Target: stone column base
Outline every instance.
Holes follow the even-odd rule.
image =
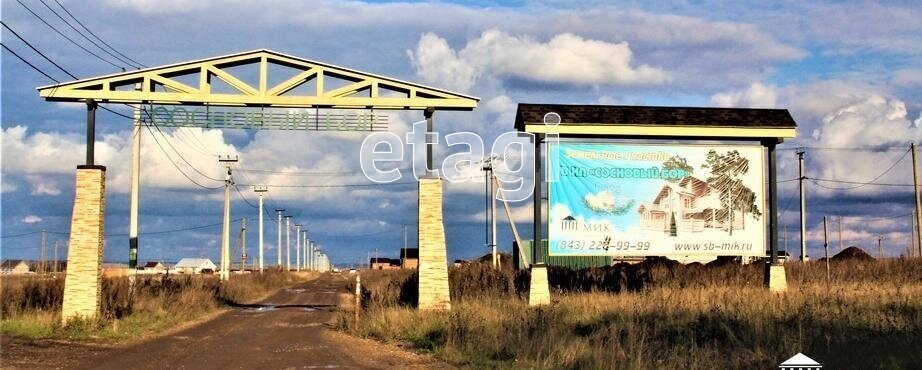
[[[418,197],[418,241],[419,255],[418,278],[418,310],[447,310],[451,309],[447,261],[447,256],[443,218],[443,187],[442,180],[437,178],[423,178],[419,180]]]
[[[773,264],[770,263],[766,264],[765,277],[765,285],[771,292],[782,293],[787,290],[786,274],[785,269],[783,264]]]
[[[529,294],[529,306],[533,306],[546,305],[550,304],[550,295],[548,277],[546,265],[542,263],[532,265],[531,270],[531,276]]]
[[[71,228],[67,260],[67,267],[62,307],[62,323],[66,324],[70,319],[81,317],[87,319],[96,318],[100,304],[100,299],[104,242],[105,188],[105,166],[77,166],[76,181],[76,191],[71,223]]]

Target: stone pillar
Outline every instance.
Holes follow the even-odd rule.
[[[779,263],[771,264],[773,263],[766,263],[765,285],[771,292],[782,293],[787,290],[786,273],[784,265]]]
[[[532,306],[546,305],[550,304],[550,294],[548,281],[547,266],[543,263],[537,263],[531,266],[531,274],[529,294],[529,305]]]
[[[105,167],[94,165],[77,166],[76,181],[76,191],[71,223],[70,243],[68,251],[67,268],[62,308],[62,323],[66,324],[70,319],[80,317],[90,319],[95,318],[99,309],[101,286],[103,252],[104,248],[105,184]]]
[[[420,310],[450,310],[450,295],[447,262],[447,256],[442,208],[443,196],[443,187],[442,180],[438,178],[421,178],[419,182],[418,197],[419,264],[418,269],[418,306]]]

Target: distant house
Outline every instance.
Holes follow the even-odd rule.
[[[470,263],[469,262],[469,261],[461,259],[456,259],[455,261],[454,259],[453,266],[456,267],[460,267]]]
[[[141,269],[146,273],[153,274],[163,274],[167,273],[167,266],[161,262],[153,261],[149,261],[143,265]]]
[[[414,269],[418,268],[419,262],[419,248],[401,248],[400,257],[400,264],[401,268],[406,269]]]
[[[370,269],[374,270],[401,269],[401,259],[382,258],[374,257],[370,259]]]
[[[30,273],[30,269],[29,265],[26,261],[22,260],[6,260],[2,262],[2,267],[0,267],[0,271],[3,274],[26,274]]]
[[[642,228],[650,230],[664,231],[669,232],[673,215],[675,218],[676,229],[681,232],[700,232],[707,228],[724,229],[729,228],[729,222],[717,220],[717,214],[723,207],[718,195],[706,182],[688,175],[677,183],[665,183],[652,201],[641,203],[637,210],[641,219],[640,223]],[[739,230],[744,228],[744,219],[738,210],[733,210],[733,229]]]
[[[209,274],[214,272],[217,267],[210,259],[204,258],[183,258],[173,266],[174,272],[182,274]]]

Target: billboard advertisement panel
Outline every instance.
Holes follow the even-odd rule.
[[[549,254],[578,256],[593,255],[632,256],[764,256],[766,249],[766,212],[764,151],[762,147],[754,145],[643,144],[562,142],[550,145],[549,222]]]

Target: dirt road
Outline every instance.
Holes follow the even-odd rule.
[[[33,368],[90,369],[270,369],[359,368],[447,368],[447,366],[428,357],[411,353],[395,347],[346,336],[329,329],[341,297],[344,293],[345,277],[337,275],[326,275],[318,279],[280,291],[261,304],[235,308],[201,324],[167,335],[128,346],[107,346],[51,341],[25,342],[4,338],[2,360],[2,368],[29,369]]]

